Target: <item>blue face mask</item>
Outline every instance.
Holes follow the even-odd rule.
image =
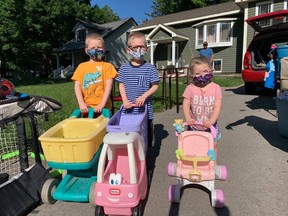
[[[144,57],[146,53],[146,51],[141,49],[137,50],[130,50],[129,54],[131,59],[140,60],[142,60]]]
[[[102,60],[104,58],[105,54],[105,50],[93,49],[89,49],[88,48],[87,53],[91,59],[98,60]]]

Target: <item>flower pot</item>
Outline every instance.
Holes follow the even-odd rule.
[[[287,137],[288,139],[288,120],[287,122],[288,116],[288,100],[284,100],[282,99],[276,98],[276,104],[278,120],[278,127],[279,133],[283,136]]]

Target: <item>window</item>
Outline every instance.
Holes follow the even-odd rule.
[[[271,1],[266,1],[264,2],[263,2],[256,4],[256,15],[259,15],[267,13],[273,12],[273,2]],[[272,20],[263,20],[265,21],[260,21],[259,24],[261,26],[267,26],[272,25]]]
[[[229,41],[230,31],[230,24],[228,23],[220,23],[220,39],[219,37],[220,42],[225,42]]]
[[[197,30],[198,30],[198,44],[202,44],[204,41],[203,37],[204,39],[204,26],[200,26]]]
[[[208,41],[209,47],[211,47],[232,46],[232,29],[234,22],[230,21],[223,21],[219,22],[215,22],[207,24],[201,23],[197,26],[196,31],[196,49],[198,49],[202,48],[202,45],[204,41]]]
[[[81,29],[77,31],[77,35],[76,36],[77,42],[84,41],[85,41],[86,35],[86,29]]]
[[[216,43],[217,27],[217,25],[207,25],[207,39],[208,43]]]
[[[212,63],[212,68],[213,68],[215,72],[222,72],[222,61],[224,60],[220,59],[214,59]]]

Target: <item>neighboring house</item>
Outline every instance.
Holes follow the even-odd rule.
[[[85,44],[85,39],[87,34],[94,33],[99,33],[104,38],[107,54],[105,60],[110,62],[117,68],[123,63],[127,61],[126,48],[127,38],[131,29],[138,25],[133,18],[129,18],[118,21],[103,24],[99,24],[91,23],[81,20],[76,20],[78,21],[72,31],[75,33],[75,38],[74,38],[63,45],[56,50],[57,60],[57,70],[54,71],[54,77],[65,77],[70,74],[74,72],[76,68],[80,63],[89,60],[88,55],[84,52]]]
[[[154,18],[132,29],[132,31],[140,31],[147,35],[147,39],[150,47],[150,61],[159,68],[163,68],[169,65],[173,65],[177,67],[183,67],[189,63],[191,58],[199,55],[199,51],[202,47],[203,41],[208,41],[209,47],[213,49],[214,53],[214,57],[213,66],[216,72],[228,73],[241,72],[243,32],[243,10],[234,2],[228,2],[226,3],[189,10]]]
[[[57,58],[57,69],[54,74],[61,72],[63,78],[67,72],[73,72],[79,63],[88,60],[88,56],[84,53],[84,41],[87,34],[94,32],[100,33],[104,38],[107,50],[107,54],[106,61],[110,62],[117,68],[123,63],[127,61],[126,48],[127,38],[131,31],[139,31],[145,34],[148,41],[150,53],[146,56],[146,60],[155,65],[159,69],[165,68],[169,65],[173,65],[177,67],[183,67],[188,65],[191,58],[199,55],[199,51],[202,47],[203,41],[208,41],[209,47],[213,49],[214,53],[214,58],[213,65],[215,72],[226,74],[231,73],[240,73],[242,69],[243,56],[250,42],[255,34],[254,30],[244,22],[247,18],[273,11],[287,9],[288,0],[237,0],[224,3],[157,17],[151,19],[138,26],[133,18],[125,19],[120,21],[108,23],[100,25],[79,20],[73,29],[76,37],[56,50]]]
[[[177,67],[182,67],[188,64],[191,58],[199,55],[199,51],[202,47],[203,41],[208,41],[209,47],[213,49],[214,53],[214,57],[213,66],[216,72],[225,73],[240,73],[242,68],[242,62],[243,56],[253,36],[254,32],[252,28],[248,27],[244,20],[248,18],[262,13],[269,12],[269,7],[274,8],[274,10],[278,10],[287,8],[287,0],[262,1],[250,0],[235,0],[220,4],[180,12],[163,16],[156,17],[143,23],[142,25],[134,27],[131,31],[140,31],[146,35],[150,49],[149,61],[157,66],[157,68],[163,68],[169,65],[173,65]]]

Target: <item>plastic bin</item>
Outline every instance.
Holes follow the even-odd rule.
[[[282,47],[278,47],[277,50],[278,66],[278,70],[281,74],[281,59],[284,57],[288,57],[288,46],[284,46]]]
[[[106,125],[108,122],[110,120],[102,115],[95,119],[83,118],[71,118],[64,120],[48,130],[43,134],[39,138],[47,161],[56,162],[70,163],[89,162],[93,157],[99,148],[103,141],[103,137],[105,136],[106,132]]]
[[[276,98],[276,104],[278,120],[278,127],[279,133],[283,136],[288,137],[288,120],[287,122],[288,116],[288,100],[285,100]]]
[[[112,116],[108,123],[106,127],[107,132],[137,132],[143,137],[146,147],[147,145],[148,135],[147,120],[148,122],[147,115],[147,107],[145,107],[144,112],[135,113],[125,112],[125,110],[122,105],[122,107],[117,111],[117,113]]]

